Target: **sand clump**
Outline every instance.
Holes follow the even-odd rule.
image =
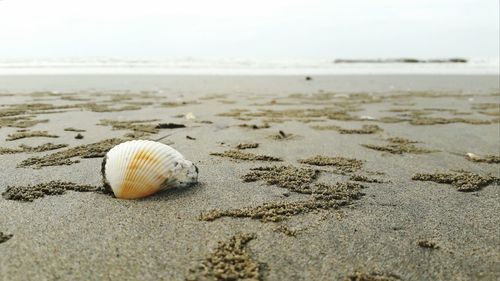
[[[317,126],[312,126],[313,129],[320,130],[333,130],[337,131],[341,134],[372,134],[383,131],[379,126],[375,125],[364,125],[359,129],[347,129],[332,125],[330,126],[325,126],[315,125]]]
[[[499,122],[495,120],[482,120],[476,119],[454,118],[432,117],[423,117],[421,118],[415,118],[411,120],[410,119],[410,124],[415,125],[434,125],[441,124],[462,123],[476,125],[480,125],[493,124]]]
[[[272,166],[270,167],[260,167],[251,169],[251,172],[243,176],[243,181],[246,182],[264,181],[268,185],[275,185],[279,187],[288,189],[288,190],[300,193],[312,194],[311,185],[317,178],[319,174],[319,171],[307,168],[298,168],[291,166]]]
[[[6,190],[1,195],[7,200],[11,200],[26,201],[31,202],[35,199],[41,198],[46,196],[59,195],[63,194],[67,191],[90,192],[105,192],[103,187],[86,185],[76,184],[71,182],[55,181],[51,181],[46,183],[41,183],[33,185],[23,186],[8,186]]]
[[[255,124],[251,124],[243,123],[244,124],[240,124],[237,126],[244,128],[257,129],[261,129],[270,128],[270,125],[268,123],[264,123],[260,125]]]
[[[375,121],[383,123],[399,123],[407,121],[409,121],[409,119],[405,118],[398,117],[392,116],[385,116],[383,117],[377,118]]]
[[[130,104],[121,106],[113,106],[108,103],[104,102],[99,103],[94,102],[82,103],[63,105],[57,105],[42,103],[14,104],[4,109],[0,110],[0,117],[11,116],[25,115],[36,114],[42,114],[55,113],[66,112],[72,109],[81,109],[90,111],[95,112],[116,112],[134,110],[138,110],[142,108],[142,107],[138,105],[134,105]],[[110,100],[114,104],[120,100]]]
[[[472,106],[471,109],[475,110],[479,113],[484,115],[495,116],[500,116],[500,103],[480,103]]]
[[[168,108],[184,106],[189,105],[200,104],[199,102],[195,101],[173,101],[169,102],[165,102],[159,104],[161,105],[159,106]]]
[[[76,157],[85,158],[98,158],[102,157],[113,147],[127,140],[116,138],[104,140],[94,143],[82,145],[39,157],[32,157],[25,160],[20,163],[17,167],[27,167],[40,168],[46,166],[73,165],[72,164],[80,162],[79,160],[73,160],[72,158]]]
[[[406,153],[419,154],[436,152],[437,151],[424,148],[418,147],[414,144],[419,142],[401,138],[396,137],[394,138],[390,138],[386,140],[388,144],[384,146],[371,144],[361,144],[362,146],[367,148],[384,152],[388,152],[392,154],[402,154]]]
[[[299,230],[290,228],[286,225],[281,224],[274,228],[273,231],[276,232],[282,233],[288,236],[293,237],[297,236],[297,235],[299,232]]]
[[[230,158],[238,160],[255,161],[283,161],[281,158],[267,155],[259,155],[251,153],[247,153],[236,150],[230,150],[220,153],[210,153],[210,155]]]
[[[312,157],[304,159],[299,160],[300,163],[305,164],[319,166],[329,166],[333,167],[337,170],[342,173],[349,173],[354,172],[360,170],[363,166],[363,161],[356,159],[337,156],[338,157],[333,157],[318,155]]]
[[[169,129],[182,128],[187,127],[183,124],[171,123],[157,123],[158,119],[142,120],[133,120],[123,121],[107,119],[102,119],[98,125],[107,126],[111,126],[113,130],[127,130],[132,131],[124,135],[124,137],[131,138],[142,138],[147,137],[152,134],[156,134],[160,132],[161,129]]]
[[[159,132],[161,128],[157,128],[158,124],[150,123],[158,121],[158,119],[142,120],[133,120],[123,121],[107,119],[102,119],[98,125],[107,126],[111,126],[113,130],[129,130],[135,132],[139,132],[149,134],[155,134]]]
[[[78,129],[71,127],[67,127],[69,128],[64,128],[64,131],[77,132],[86,132],[86,130],[82,129]]]
[[[216,219],[224,217],[247,218],[258,219],[264,222],[279,222],[296,215],[322,210],[336,209],[349,204],[354,200],[360,199],[365,194],[360,191],[364,186],[358,184],[347,182],[342,182],[331,185],[323,184],[316,184],[308,198],[304,200],[290,202],[286,201],[269,202],[253,207],[247,207],[238,209],[222,210],[212,210],[201,214],[200,219],[206,221],[212,221]],[[300,193],[308,193],[306,192],[299,192]]]
[[[316,184],[312,195],[315,200],[318,200],[330,202],[334,200],[340,202],[345,201],[343,202],[349,203],[353,200],[358,200],[365,194],[361,190],[367,187],[357,183],[347,182],[338,182],[332,185],[321,183]]]
[[[500,110],[500,103],[476,103],[478,104],[473,104],[471,107],[471,109],[477,110],[481,110],[494,109]]]
[[[244,150],[245,149],[251,149],[256,148],[260,145],[257,143],[239,143],[236,147],[236,149]]]
[[[120,107],[111,107],[110,105],[102,103],[101,104],[95,103],[86,103],[88,104],[83,104],[82,107],[90,111],[95,112],[118,112],[125,111],[140,110],[142,107],[138,105],[124,105]]]
[[[417,241],[417,244],[419,247],[431,249],[439,249],[439,244],[438,246],[436,242],[426,239],[422,239]]]
[[[59,138],[59,136],[50,134],[46,131],[19,131],[10,134],[7,136],[6,141],[11,141],[26,138],[40,137],[55,138]]]
[[[247,218],[258,219],[264,222],[278,222],[295,215],[306,213],[322,209],[334,209],[340,207],[341,205],[345,205],[345,202],[327,202],[319,200],[309,199],[305,200],[292,202],[282,201],[265,203],[255,207],[249,207],[237,209],[225,210],[212,210],[201,214],[200,219],[204,221],[212,221],[224,217]]]
[[[412,178],[412,180],[423,181],[432,181],[437,183],[441,183],[450,184],[454,187],[459,191],[466,192],[476,191],[482,188],[491,184],[500,184],[500,178],[495,177],[491,176],[482,176],[471,172],[463,171],[456,171],[458,172],[444,173],[435,173],[431,174],[425,173],[421,173],[415,174]]]
[[[288,119],[297,121],[306,120],[311,121],[325,119],[347,121],[360,121],[359,117],[350,115],[349,112],[358,110],[357,108],[353,108],[348,105],[342,108],[327,107],[318,109],[317,108],[299,109],[290,109],[280,110],[262,109],[257,112],[248,112],[250,110],[234,109],[229,112],[218,114],[218,116],[233,117],[237,118],[260,117],[271,119]]]
[[[217,114],[217,116],[228,117],[239,117],[243,114],[242,113],[250,111],[247,109],[232,109],[228,112],[226,112]]]
[[[65,112],[63,110],[70,109],[79,107],[77,105],[55,105],[44,103],[24,103],[22,104],[16,104],[8,105],[7,107],[0,110],[0,117],[15,116],[25,115],[30,116],[34,114],[42,114],[58,112]]]
[[[349,179],[353,181],[363,182],[368,183],[384,183],[384,181],[376,178],[372,178],[362,175],[352,175]]]
[[[32,147],[27,145],[22,144],[17,148],[0,148],[0,155],[5,154],[26,153],[42,152],[47,151],[54,150],[68,146],[68,144],[57,144],[47,143],[39,146]]]
[[[251,169],[251,172],[243,176],[243,182],[265,181],[269,185],[275,185],[282,188],[285,188],[293,192],[310,195],[306,199],[298,201],[285,201],[267,202],[257,206],[226,210],[212,210],[201,214],[200,220],[209,221],[224,217],[230,217],[260,219],[263,222],[276,222],[284,220],[289,217],[319,210],[324,210],[335,209],[349,204],[354,200],[358,200],[365,194],[360,191],[366,187],[357,183],[347,182],[339,182],[332,185],[321,183],[314,183],[318,176],[319,171],[306,168],[298,168],[291,166],[273,166],[269,167],[262,167]]]
[[[34,116],[17,116],[13,117],[8,117],[0,118],[0,127],[8,127],[27,128],[42,123],[46,123],[50,120],[46,119],[41,120],[37,119],[34,119]]]
[[[372,272],[368,273],[362,272],[356,272],[352,274],[347,275],[343,280],[346,281],[393,281],[402,280],[399,276],[391,273],[385,273],[377,271]]]
[[[253,259],[247,248],[247,244],[256,237],[254,234],[236,234],[228,241],[219,241],[218,245],[210,255],[196,267],[190,270],[189,274],[186,280],[192,281],[213,280],[239,280],[258,281],[263,279],[261,265]]]

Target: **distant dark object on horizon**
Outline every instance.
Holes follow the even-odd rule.
[[[307,77],[306,75],[305,80],[309,81],[312,80],[312,77],[308,76]]]
[[[333,62],[336,63],[466,63],[469,61],[466,59],[460,58],[438,59],[433,59],[423,60],[411,58],[397,58],[395,59],[337,59]]]

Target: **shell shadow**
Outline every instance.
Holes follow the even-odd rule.
[[[202,182],[198,182],[196,183],[185,187],[169,189],[162,191],[152,196],[146,197],[138,200],[142,201],[163,201],[168,200],[170,201],[189,196],[193,196],[196,193],[202,188],[206,186],[206,184]]]

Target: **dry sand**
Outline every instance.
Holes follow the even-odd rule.
[[[500,107],[499,77],[489,76],[319,76],[307,81],[304,77],[146,76],[4,76],[0,77],[0,151],[11,151],[0,155],[0,243],[0,280],[214,280],[218,279],[306,280],[498,280],[500,276],[500,191],[498,183],[500,163],[493,161],[472,161],[466,157],[467,152],[497,160],[500,152]],[[184,189],[170,190],[142,200],[119,200],[101,191],[101,154],[112,141],[95,146],[82,146],[113,138],[127,139],[132,137],[158,139],[173,146],[200,167],[199,185]],[[28,187],[44,195],[31,201],[9,200],[8,187]],[[29,132],[44,131],[57,137],[28,137],[7,141],[18,130],[29,136]],[[470,192],[459,191],[458,186],[477,184],[478,176],[489,181]],[[34,185],[51,181],[73,182],[57,189]],[[212,211],[241,216],[205,219]],[[163,129],[160,123],[184,124],[186,128]],[[62,165],[40,167],[25,163],[41,163],[50,163],[55,159]],[[55,148],[45,151],[23,149],[21,145]],[[276,157],[284,161],[268,162],[262,155]],[[415,174],[435,174],[415,178],[442,182],[412,180]],[[252,169],[275,165],[293,168]],[[239,159],[223,157],[229,151]],[[69,145],[56,147],[47,143]]]

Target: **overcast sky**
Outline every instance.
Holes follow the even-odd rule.
[[[125,58],[178,58],[189,57],[215,59],[226,58],[269,59],[311,59],[401,57],[499,57],[499,0],[421,0],[417,1],[397,0],[256,0],[248,1],[226,0],[135,0],[87,0],[83,1],[57,0],[0,0],[0,58],[120,57]]]

